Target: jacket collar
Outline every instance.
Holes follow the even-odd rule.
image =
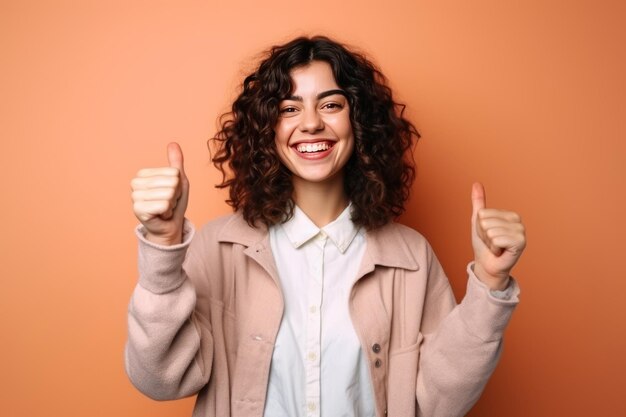
[[[366,236],[367,240],[366,255],[370,260],[373,265],[377,265],[408,270],[419,270],[419,264],[414,253],[415,251],[411,249],[407,240],[401,229],[406,227],[394,222],[390,222],[384,226],[373,230],[367,231]],[[362,267],[364,268],[368,259],[364,259]]]
[[[364,274],[372,271],[376,265],[399,268],[410,270],[419,270],[419,264],[414,256],[404,235],[401,230],[404,226],[391,222],[384,226],[366,232],[366,252],[361,267],[361,272]],[[249,226],[240,213],[236,212],[226,222],[218,234],[218,241],[241,244],[247,247],[265,251],[270,249],[268,228],[261,224],[254,227]]]
[[[246,222],[240,212],[235,212],[224,224],[217,236],[219,242],[224,242],[235,243],[250,247],[260,243],[268,237],[268,230],[266,226],[262,224],[258,224],[253,227]]]

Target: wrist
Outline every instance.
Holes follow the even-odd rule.
[[[508,286],[510,281],[510,276],[508,272],[503,274],[491,274],[484,270],[484,268],[476,261],[472,267],[472,270],[478,279],[482,282],[491,290],[501,291],[505,290]]]
[[[147,240],[158,245],[167,246],[171,246],[176,245],[182,243],[182,233],[178,238],[172,237],[160,236],[154,235],[148,232],[144,236],[146,240]]]

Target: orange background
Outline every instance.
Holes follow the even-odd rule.
[[[126,307],[136,280],[136,245],[128,182],[139,168],[166,164],[166,143],[176,139],[182,146],[192,187],[188,216],[198,225],[230,210],[223,202],[226,193],[213,188],[219,177],[209,162],[205,140],[215,132],[216,116],[227,108],[245,71],[252,67],[257,52],[297,35],[324,33],[361,48],[380,65],[423,135],[416,152],[419,174],[408,210],[401,221],[419,229],[429,238],[446,269],[458,298],[464,294],[464,266],[471,256],[469,240],[470,188],[474,179],[485,183],[489,205],[520,211],[527,225],[529,246],[515,273],[523,287],[522,301],[508,329],[503,360],[471,416],[626,416],[626,344],[624,263],[626,151],[626,10],[623,1],[408,1],[319,0],[314,2],[259,1],[1,1],[0,6],[0,103],[2,206],[0,317],[0,416],[189,416],[193,401],[158,403],[144,397],[130,385],[123,371]]]

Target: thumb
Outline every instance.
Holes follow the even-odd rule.
[[[472,217],[475,221],[479,210],[486,207],[486,200],[484,187],[480,182],[473,183],[471,196],[472,200]]]
[[[182,175],[184,175],[184,160],[182,150],[179,144],[174,142],[168,144],[167,150],[168,154],[168,158],[169,166],[175,168],[179,169]]]
[[[176,203],[173,209],[173,215],[181,218],[183,217],[187,207],[189,196],[189,183],[184,170],[184,160],[182,150],[179,144],[174,142],[168,144],[167,150],[169,166],[173,168],[177,168],[179,170],[181,183],[180,184],[180,193],[177,197]]]

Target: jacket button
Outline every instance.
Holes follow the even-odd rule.
[[[372,345],[372,351],[375,353],[379,353],[381,350],[381,346],[377,343],[376,343]]]
[[[376,359],[375,363],[374,364],[376,368],[380,368],[382,365],[382,361],[380,359]]]

